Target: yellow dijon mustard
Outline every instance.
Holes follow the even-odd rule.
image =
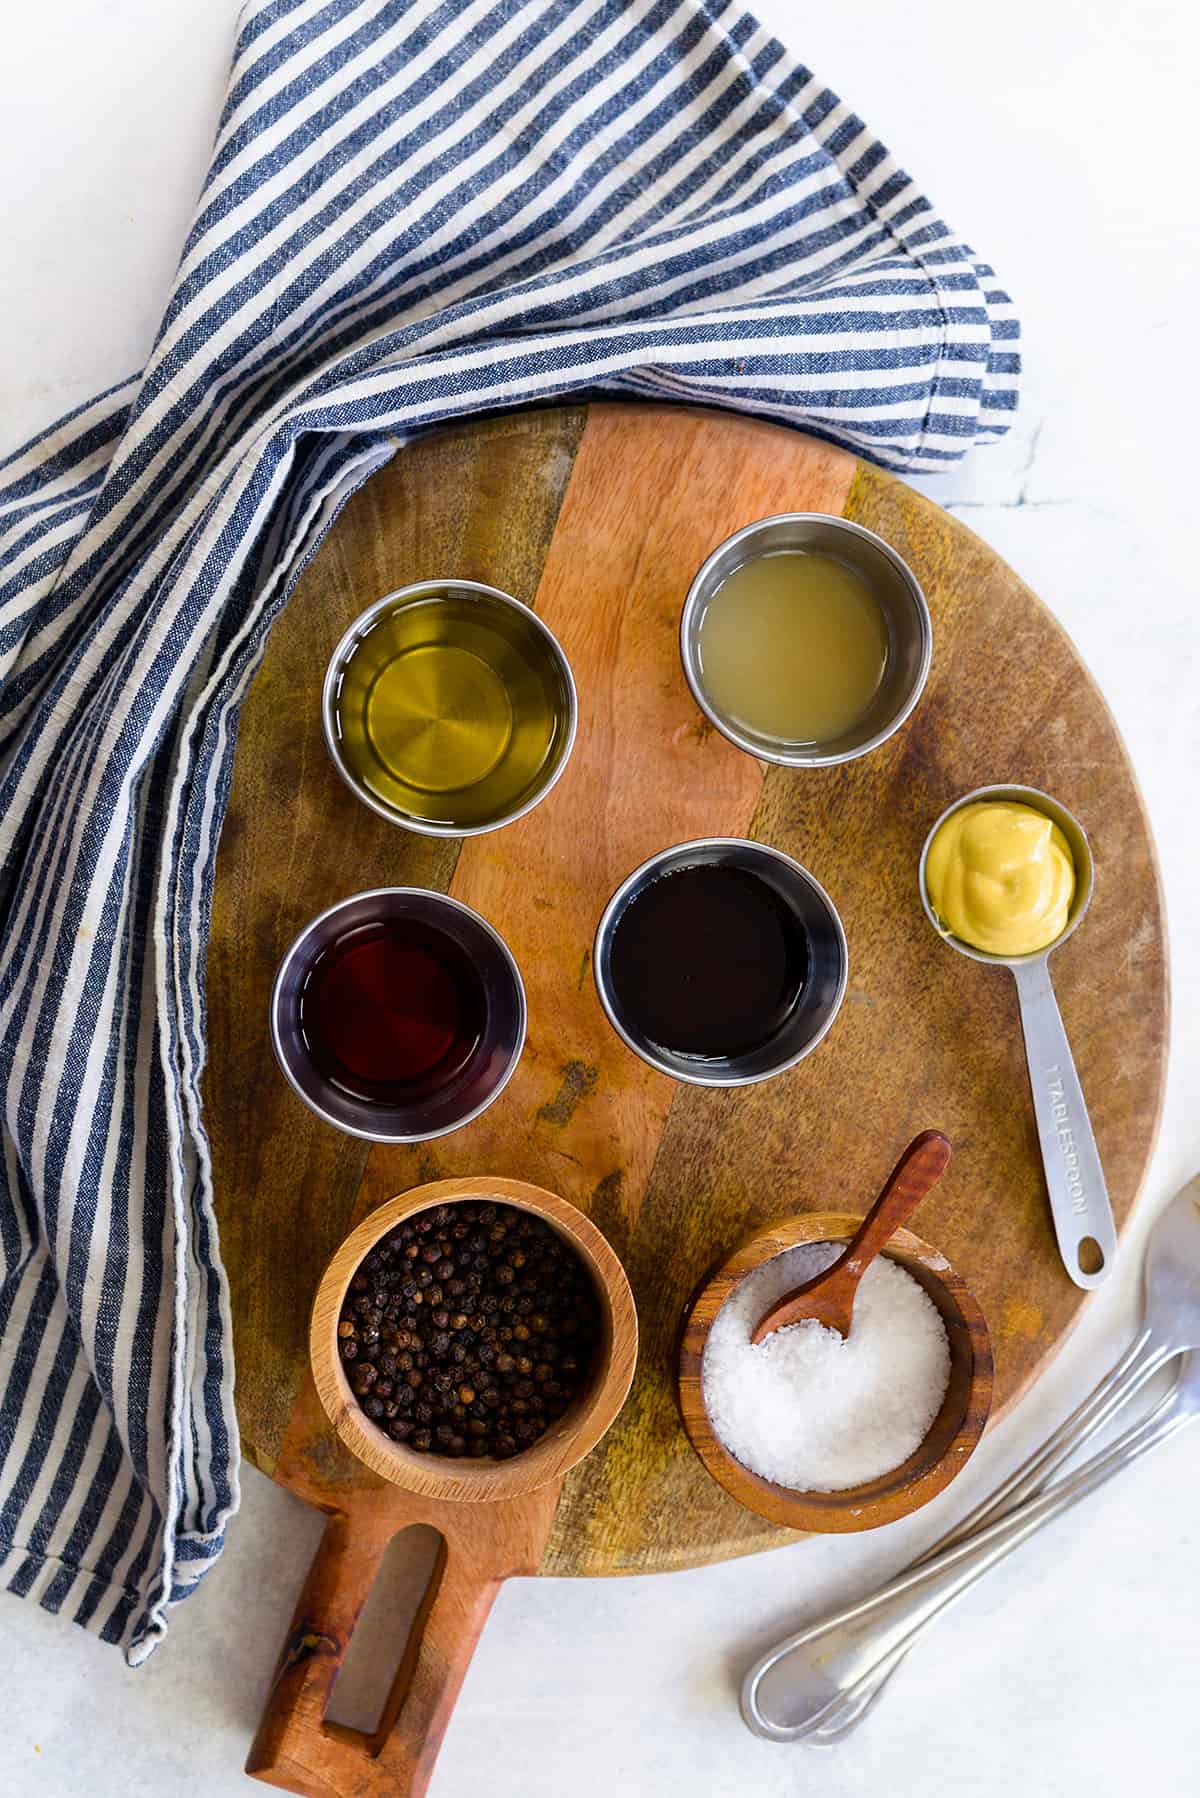
[[[1075,870],[1070,847],[1060,828],[1033,806],[1002,800],[981,800],[955,811],[937,830],[926,857],[925,884],[931,906],[949,931],[971,946],[1006,958],[1029,954],[1050,946],[1065,929],[1075,889]]]

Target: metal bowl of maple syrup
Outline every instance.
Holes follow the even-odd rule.
[[[653,856],[632,872],[612,896],[600,920],[593,946],[593,974],[598,995],[611,1025],[628,1047],[649,1065],[685,1083],[714,1087],[746,1086],[786,1071],[814,1050],[831,1028],[845,993],[848,969],[846,938],[835,905],[814,876],[795,859],[770,846],[745,839],[706,838],[679,845]]]

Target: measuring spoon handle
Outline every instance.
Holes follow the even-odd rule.
[[[1047,957],[1011,966],[1017,988],[1033,1102],[1054,1228],[1064,1267],[1074,1283],[1087,1290],[1099,1286],[1110,1273],[1116,1254],[1116,1231],[1102,1166],[1072,1054],[1051,983]]]

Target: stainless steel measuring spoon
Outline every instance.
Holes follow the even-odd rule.
[[[1035,788],[1016,785],[992,785],[973,790],[948,807],[933,825],[923,848],[919,869],[920,896],[929,921],[944,942],[975,961],[1009,969],[1016,983],[1033,1102],[1054,1229],[1065,1270],[1076,1285],[1089,1289],[1099,1286],[1110,1272],[1116,1253],[1116,1232],[1103,1169],[1067,1037],[1051,983],[1047,957],[1076,931],[1091,901],[1095,870],[1088,839],[1077,819],[1061,803]],[[932,840],[944,821],[967,805],[988,800],[1025,804],[1045,814],[1061,829],[1071,849],[1075,870],[1075,891],[1064,931],[1044,950],[1010,959],[978,949],[948,931],[930,902],[926,886],[926,864]]]

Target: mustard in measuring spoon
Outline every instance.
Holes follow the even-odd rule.
[[[933,909],[949,931],[970,946],[1008,959],[1036,952],[1050,946],[1065,930],[1076,883],[1074,863],[1066,836],[1050,818],[1030,805],[1004,800],[979,800],[951,814],[936,832],[928,850],[925,873],[926,890]]]

